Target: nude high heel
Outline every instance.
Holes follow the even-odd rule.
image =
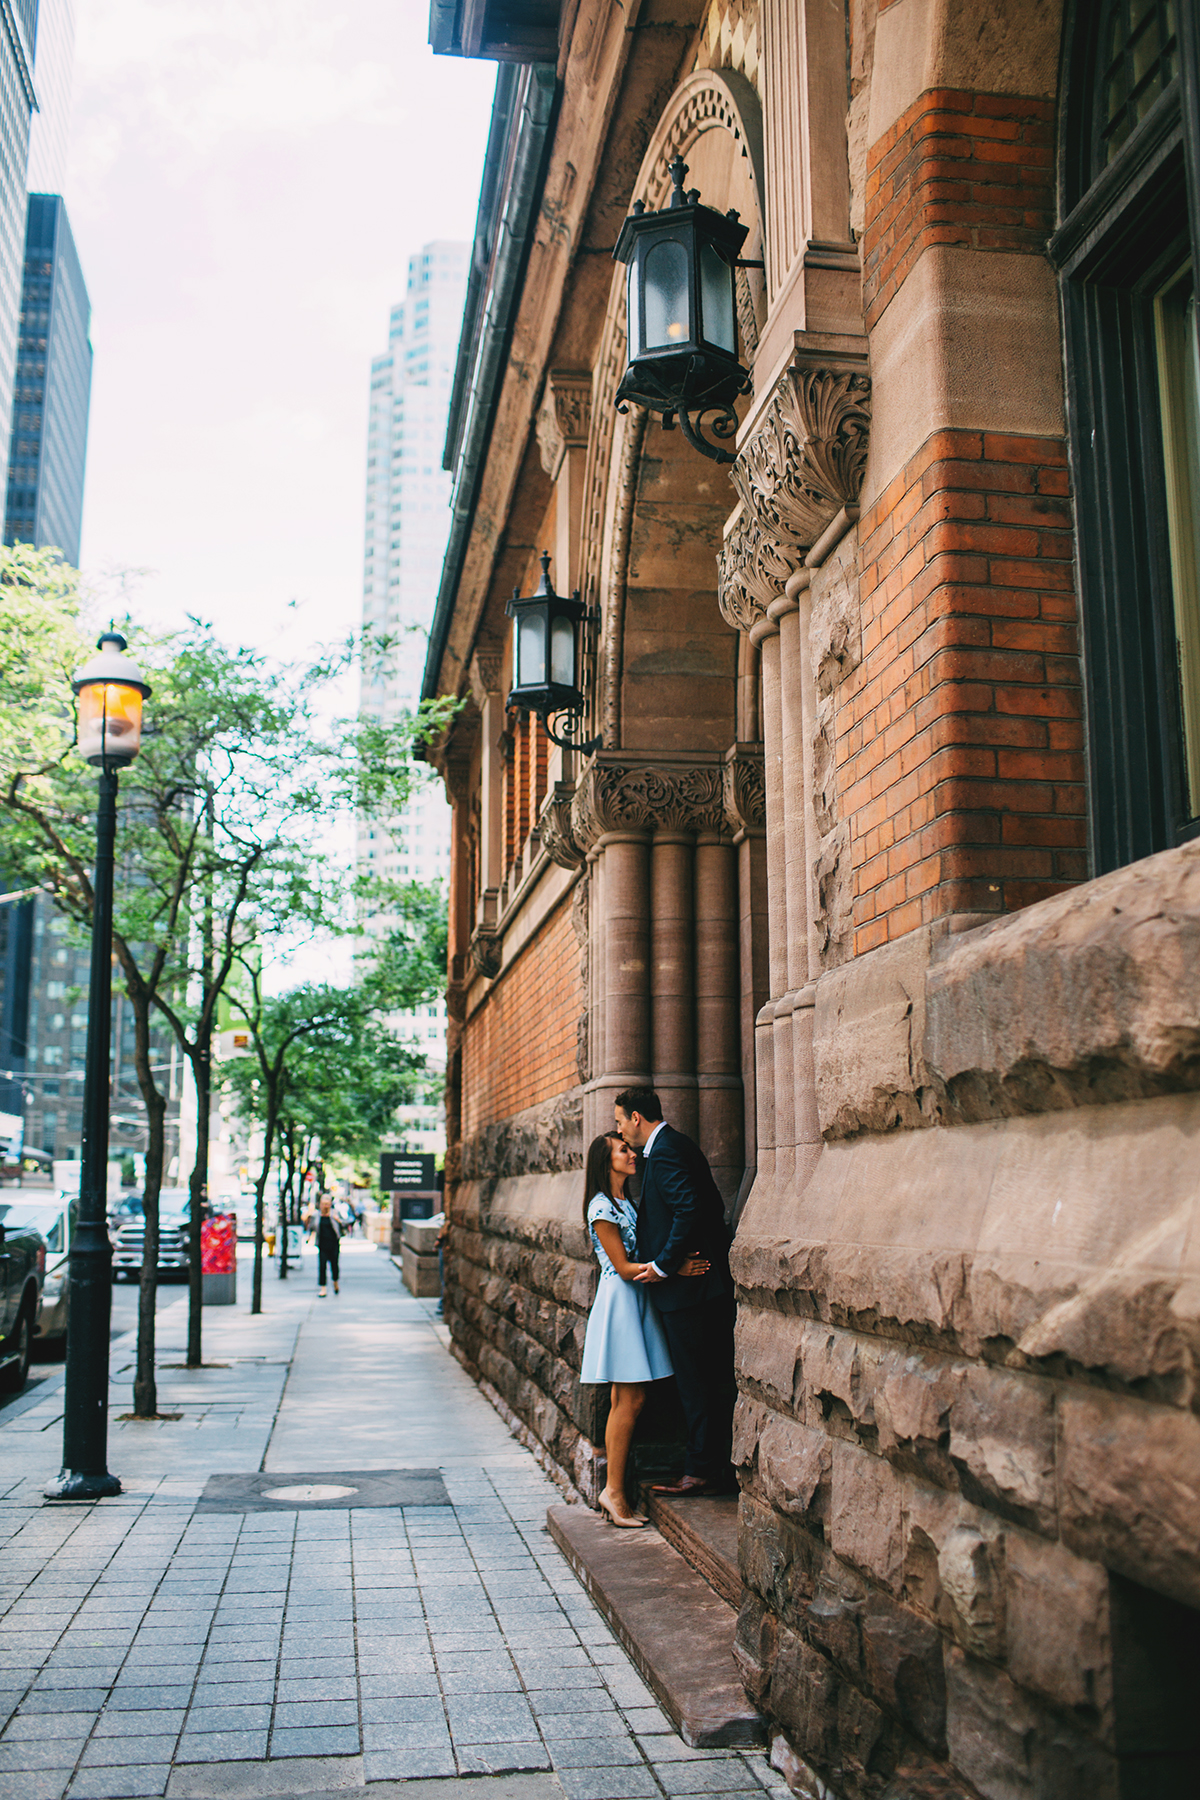
[[[649,1523],[648,1519],[638,1514],[632,1514],[626,1517],[617,1514],[602,1492],[597,1501],[598,1509],[611,1525],[621,1529],[636,1529],[643,1528]]]

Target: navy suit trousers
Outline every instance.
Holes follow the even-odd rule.
[[[695,1306],[661,1311],[659,1315],[675,1370],[676,1383],[685,1418],[687,1436],[685,1473],[723,1487],[731,1480],[730,1459],[733,1405],[737,1394],[733,1380],[733,1344],[734,1302],[731,1294],[702,1302]]]

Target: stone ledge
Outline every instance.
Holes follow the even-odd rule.
[[[554,1540],[689,1746],[700,1748],[764,1746],[766,1739],[764,1721],[747,1699],[736,1672],[732,1652],[736,1614],[652,1527],[636,1532],[618,1532],[596,1514],[579,1507],[552,1506],[547,1512],[547,1526]]]
[[[920,929],[825,975],[818,983],[814,1027],[818,1113],[826,1140],[943,1124],[959,1124],[1145,1099],[1200,1090],[1200,844],[1198,840],[1130,865],[984,926],[954,931],[951,920]]]

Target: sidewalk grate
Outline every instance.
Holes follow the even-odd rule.
[[[440,1472],[433,1468],[364,1471],[226,1474],[210,1476],[196,1506],[196,1513],[237,1513],[403,1507],[445,1507],[451,1504]]]

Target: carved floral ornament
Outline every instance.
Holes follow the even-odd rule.
[[[557,477],[566,449],[586,447],[590,434],[592,399],[592,371],[571,371],[555,370],[550,373],[544,398],[535,424],[541,463],[545,473],[553,479]]]
[[[736,835],[761,834],[765,826],[766,814],[763,750],[761,745],[739,745],[727,755],[723,771],[724,807],[727,826]]]
[[[746,631],[761,618],[810,549],[842,508],[857,501],[865,469],[870,418],[870,379],[860,367],[824,368],[795,364],[784,373],[757,429],[746,441],[729,473],[742,507],[719,556],[719,602],[723,618],[736,629]]]

